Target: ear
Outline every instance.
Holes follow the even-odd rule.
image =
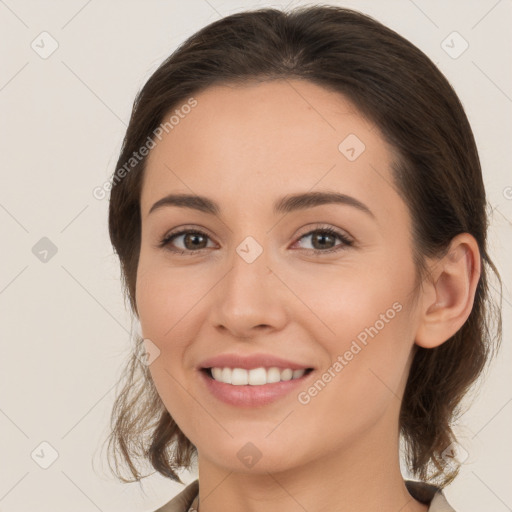
[[[432,262],[429,273],[422,284],[422,297],[419,323],[415,339],[416,345],[426,348],[434,348],[445,342],[461,328],[471,313],[477,286],[480,277],[481,265],[480,253],[477,242],[473,236],[467,233],[462,233],[453,238],[448,251],[445,256]]]

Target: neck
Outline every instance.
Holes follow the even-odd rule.
[[[417,501],[408,493],[400,470],[399,461],[398,435],[392,436],[375,426],[372,432],[333,450],[328,454],[309,461],[304,465],[277,472],[258,470],[256,464],[251,470],[242,473],[221,467],[198,453],[198,462],[200,489],[199,498],[199,512],[237,512],[241,510],[249,512],[295,512],[302,509],[311,512],[354,512],[372,512],[376,510],[383,512],[427,512],[428,506]]]

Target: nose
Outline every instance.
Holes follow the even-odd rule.
[[[247,259],[235,252],[231,260],[231,266],[227,272],[215,288],[212,298],[213,303],[210,312],[210,321],[215,328],[239,339],[249,340],[265,330],[270,332],[282,329],[288,319],[285,305],[286,297],[286,288],[274,273],[265,249],[254,261]]]

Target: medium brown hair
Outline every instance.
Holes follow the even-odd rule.
[[[399,428],[407,447],[407,467],[417,477],[446,485],[459,471],[446,462],[443,452],[456,438],[452,428],[453,422],[462,412],[461,401],[499,345],[501,337],[501,306],[492,301],[488,281],[490,268],[502,289],[499,274],[487,252],[486,238],[488,225],[487,204],[479,159],[473,133],[460,101],[447,80],[426,55],[404,38],[367,15],[339,7],[318,5],[299,8],[289,12],[269,8],[237,13],[212,23],[190,37],[160,65],[137,95],[112,182],[109,210],[109,230],[112,243],[120,259],[124,289],[136,314],[135,288],[141,236],[140,193],[146,158],[141,158],[126,172],[126,164],[147,141],[154,140],[156,131],[170,111],[211,85],[244,83],[250,80],[304,79],[344,95],[369,119],[374,122],[398,156],[392,168],[394,184],[408,207],[412,218],[415,262],[418,275],[427,276],[426,257],[443,256],[455,235],[466,232],[477,240],[482,266],[471,313],[459,331],[439,347],[428,349],[416,347],[400,411]],[[161,401],[141,356],[142,340],[138,340],[124,372],[124,387],[117,397],[112,411],[109,447],[112,451],[118,477],[125,483],[144,478],[133,463],[135,459],[143,460],[164,476],[180,482],[177,471],[189,468],[196,449],[179,428]],[[127,464],[134,479],[125,479],[119,471],[119,459]],[[492,333],[492,320],[496,321],[496,333]]]

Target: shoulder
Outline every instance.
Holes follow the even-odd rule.
[[[199,481],[198,482],[198,478],[188,485],[178,494],[171,500],[153,512],[187,512],[190,506],[196,497],[198,493],[199,485]]]
[[[448,502],[441,488],[424,482],[418,481],[406,480],[405,483],[409,492],[414,498],[423,503],[430,505],[428,511],[429,512],[456,512]]]

